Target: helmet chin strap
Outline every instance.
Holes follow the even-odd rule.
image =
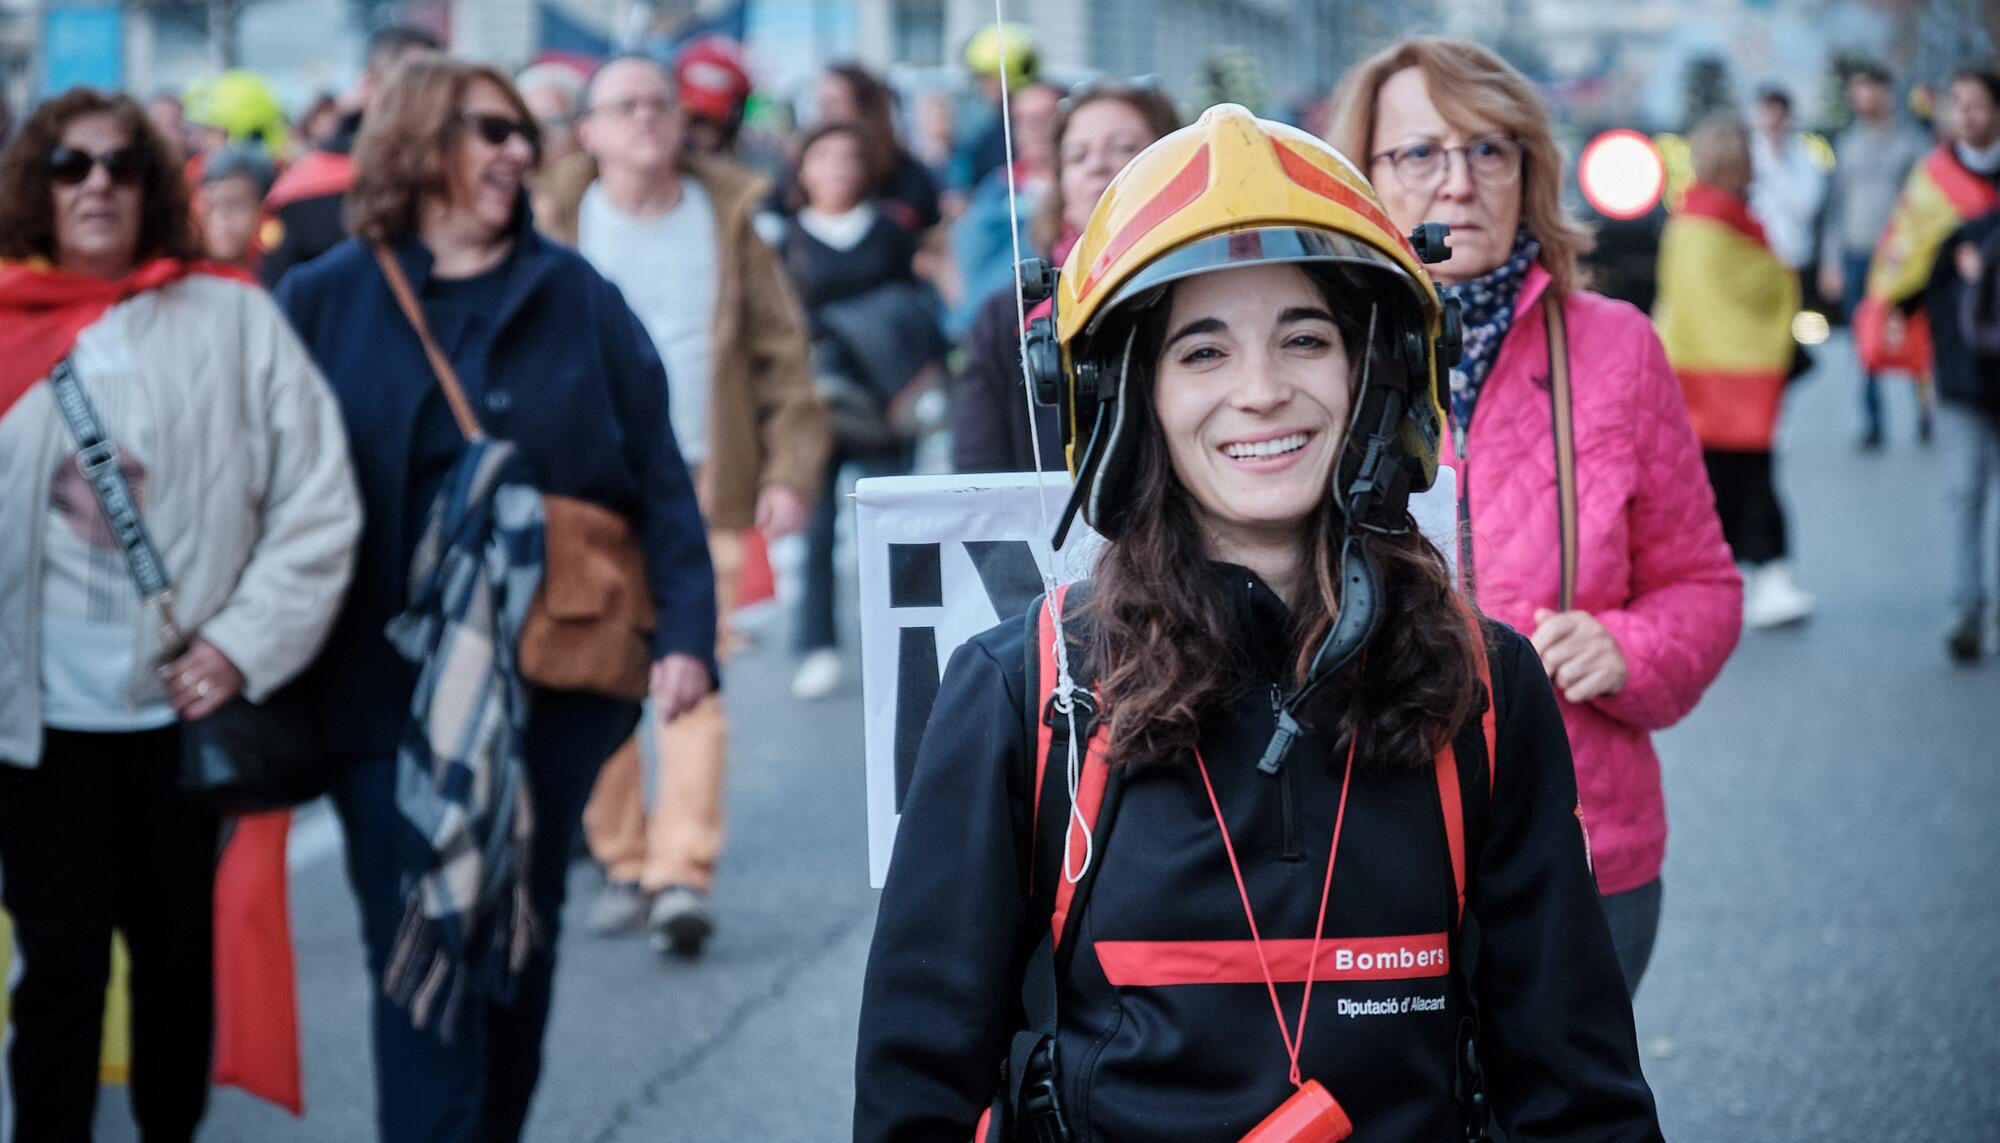
[[[1280,703],[1274,734],[1257,766],[1266,775],[1276,775],[1303,729],[1297,715],[1320,686],[1354,659],[1372,638],[1380,621],[1380,575],[1371,553],[1369,535],[1349,526],[1343,539],[1340,561],[1341,588],[1338,609],[1330,632],[1315,655],[1304,681]]]
[[[1378,395],[1372,390],[1371,377],[1378,309],[1372,306],[1363,355],[1363,368],[1345,448],[1360,448],[1363,456],[1352,479],[1343,484],[1340,464],[1336,461],[1336,496],[1343,520],[1337,604],[1331,629],[1314,656],[1304,679],[1279,705],[1274,733],[1256,768],[1265,775],[1276,775],[1303,731],[1299,715],[1319,687],[1353,660],[1371,640],[1379,624],[1381,609],[1381,578],[1370,548],[1370,533],[1388,530],[1372,519],[1389,501],[1388,477],[1398,462],[1392,447],[1404,411],[1393,389]],[[1359,437],[1367,410],[1376,409],[1375,425],[1367,426],[1365,439]]]
[[[1093,496],[1096,474],[1117,432],[1115,421],[1122,421],[1132,355],[1137,329],[1135,324],[1127,333],[1121,357],[1116,387],[1108,391],[1099,389],[1089,399],[1100,406],[1092,420],[1092,429],[1083,453],[1077,460],[1075,484],[1059,518],[1052,540],[1053,549],[1062,549],[1075,518]],[[1114,393],[1117,399],[1117,413],[1108,417],[1103,406]],[[1072,400],[1080,400],[1080,396],[1073,393]]]

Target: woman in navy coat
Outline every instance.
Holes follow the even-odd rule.
[[[347,425],[367,516],[355,581],[326,650],[310,675],[327,745],[352,761],[337,795],[376,993],[373,1018],[381,1138],[439,1143],[518,1139],[538,1074],[567,856],[600,763],[633,731],[639,704],[581,692],[532,691],[523,754],[536,831],[525,879],[542,937],[509,998],[482,996],[464,1006],[449,1037],[421,1027],[379,987],[426,841],[397,807],[397,749],[410,713],[418,670],[391,647],[383,627],[407,605],[412,557],[434,500],[465,445],[416,333],[397,305],[371,246],[389,247],[488,435],[513,442],[540,492],[586,499],[625,515],[641,545],[657,613],[650,690],[668,718],[713,689],[716,615],[703,521],[668,421],[664,372],[651,344],[618,292],[573,251],[541,239],[531,226],[521,182],[539,157],[534,120],[503,75],[472,63],[427,56],[404,66],[381,95],[356,149],[357,180],[347,206],[354,238],[289,274],[277,295],[336,392]]]

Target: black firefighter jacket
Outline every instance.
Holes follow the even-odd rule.
[[[1023,714],[1028,630],[1018,618],[983,633],[953,655],[923,741],[901,820],[868,967],[858,1045],[855,1138],[859,1143],[964,1143],[994,1093],[1018,1019],[1021,966],[1050,921],[1027,894],[1032,748]],[[1074,947],[1059,982],[1061,1084],[1074,1140],[1225,1142],[1237,1139],[1291,1095],[1287,1056],[1212,811],[1193,761],[1127,775],[1095,885],[1063,939]],[[1661,1138],[1653,1101],[1639,1063],[1630,1006],[1590,872],[1567,741],[1550,685],[1527,639],[1500,627],[1490,656],[1497,699],[1497,776],[1482,821],[1468,819],[1468,912],[1481,936],[1475,974],[1489,1102],[1510,1140],[1641,1141]],[[1457,905],[1435,772],[1382,773],[1360,765],[1352,785],[1301,1058],[1303,1076],[1320,1080],[1354,1120],[1356,1143],[1460,1140],[1460,1113],[1452,1092],[1459,1003],[1446,959]],[[1267,950],[1312,937],[1338,801],[1340,766],[1322,739],[1305,739],[1275,779],[1254,768],[1273,728],[1273,687],[1288,656],[1284,605],[1246,570],[1217,564],[1215,585],[1244,634],[1236,697],[1200,738]],[[1296,1026],[1303,967],[1278,984],[1288,1023]]]

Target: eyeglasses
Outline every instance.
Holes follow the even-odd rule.
[[[1521,176],[1523,149],[1519,141],[1509,136],[1494,135],[1479,138],[1461,146],[1447,148],[1434,141],[1421,141],[1378,153],[1370,158],[1371,166],[1388,159],[1399,182],[1410,191],[1423,192],[1433,190],[1444,181],[1449,169],[1449,158],[1454,152],[1463,155],[1472,180],[1482,185],[1494,187],[1508,185]]]
[[[66,186],[77,186],[88,180],[94,168],[102,165],[113,184],[120,186],[135,186],[142,180],[146,166],[144,152],[137,145],[128,145],[97,154],[67,146],[58,146],[50,152],[47,162],[47,170],[54,183]]]
[[[470,127],[487,144],[496,148],[503,146],[513,137],[518,135],[533,149],[539,152],[540,140],[538,128],[531,122],[525,122],[500,114],[467,112],[459,114],[460,121]]]
[[[614,119],[628,119],[636,117],[641,111],[649,111],[659,117],[666,117],[675,110],[676,104],[672,98],[662,95],[630,97],[600,104],[590,109],[589,115],[607,115]]]

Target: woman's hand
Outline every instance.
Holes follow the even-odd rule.
[[[1907,319],[1899,312],[1892,308],[1886,317],[1884,322],[1882,338],[1884,346],[1891,351],[1902,350],[1907,334]]]
[[[755,526],[768,539],[773,540],[796,533],[806,526],[809,511],[804,500],[797,491],[783,485],[772,485],[764,488],[759,495],[756,506]]]
[[[1621,692],[1627,681],[1628,669],[1625,657],[1610,632],[1588,612],[1577,610],[1559,613],[1546,609],[1535,611],[1536,629],[1531,640],[1552,683],[1566,700],[1574,704]]]
[[[1969,242],[1958,244],[1955,254],[1956,265],[1960,278],[1967,282],[1977,282],[1983,269],[1983,261],[1978,247]]]
[[[170,705],[184,721],[196,721],[208,717],[237,696],[245,685],[243,675],[222,652],[205,640],[196,638],[182,655],[161,667],[160,674],[167,687]]]
[[[649,690],[662,722],[670,722],[694,707],[710,690],[710,675],[706,665],[692,656],[681,654],[670,654],[652,664]]]

